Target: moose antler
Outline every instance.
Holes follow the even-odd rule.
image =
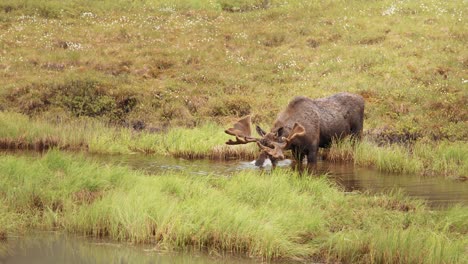
[[[253,142],[257,142],[259,139],[247,137],[243,137],[243,138],[236,136],[236,141],[234,141],[231,139],[230,139],[225,143],[228,145],[246,144],[249,143]]]
[[[236,137],[236,141],[231,140],[231,139],[226,142],[226,144],[231,145],[242,144],[246,144],[252,142],[256,142],[260,139],[252,137],[251,136],[251,116],[249,115],[241,119],[236,123],[235,123],[233,127],[226,130],[225,129],[225,133]]]
[[[280,159],[284,159],[283,149],[285,148],[287,144],[286,142],[282,143],[272,142],[274,148],[271,148],[263,145],[259,142],[257,142],[257,144],[260,148],[260,149],[264,151],[270,155],[276,158]]]
[[[297,123],[295,123],[288,137],[282,137],[283,142],[282,143],[276,142],[270,142],[273,146],[273,148],[266,146],[262,145],[259,141],[257,144],[260,148],[271,156],[278,159],[284,159],[284,155],[283,152],[291,143],[293,139],[297,137],[302,136],[305,134],[305,128],[301,125]]]

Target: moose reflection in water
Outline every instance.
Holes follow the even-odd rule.
[[[315,165],[317,161],[317,156],[319,147],[326,148],[330,146],[333,139],[340,139],[347,136],[352,136],[353,138],[360,139],[363,129],[364,107],[364,99],[359,95],[348,93],[339,93],[329,97],[317,99],[312,99],[301,96],[295,97],[288,105],[285,110],[280,113],[273,125],[271,131],[267,133],[257,125],[256,130],[261,138],[251,137],[251,117],[247,116],[241,119],[231,128],[225,130],[225,133],[236,137],[236,141],[230,140],[225,143],[229,145],[244,144],[255,142],[260,148],[261,152],[255,163],[258,166],[263,166],[266,160],[270,159],[274,167],[278,161],[284,159],[284,151],[291,150],[295,160],[300,165],[306,156],[308,165]]]

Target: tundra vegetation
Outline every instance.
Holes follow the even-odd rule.
[[[460,166],[466,169],[467,107],[466,71],[467,63],[467,28],[463,12],[466,6],[462,0],[445,3],[431,0],[361,2],[317,1],[203,0],[189,1],[111,1],[5,0],[0,3],[0,108],[3,120],[11,120],[4,127],[13,126],[18,112],[46,128],[37,133],[26,130],[10,131],[8,137],[0,137],[1,146],[37,148],[57,144],[70,149],[84,148],[98,145],[101,152],[164,152],[165,148],[152,141],[153,133],[175,129],[196,128],[190,137],[203,138],[194,134],[208,122],[223,130],[240,117],[251,114],[255,124],[272,124],[278,114],[294,96],[301,95],[318,98],[344,91],[360,94],[366,99],[363,148],[370,147],[384,154],[379,159],[411,159],[408,170],[424,174],[428,172],[456,177],[468,175],[465,169],[461,175],[451,175]],[[224,157],[246,151],[242,156],[248,157],[254,150],[222,147],[215,137],[222,137],[216,133],[209,136],[195,154],[176,138],[169,144],[180,145],[178,151],[164,153],[181,155],[188,153],[190,157]],[[88,120],[107,135],[119,133],[132,139],[123,144],[112,138],[89,137],[78,132],[69,137],[61,128],[98,135],[75,119]],[[414,155],[413,148],[416,142],[440,150],[444,165],[433,166],[433,154]],[[375,165],[381,169],[395,171],[394,164],[375,160],[357,161],[360,155],[353,149],[351,155],[334,155],[335,160],[345,156],[360,164]],[[130,136],[126,128],[137,131]]]
[[[329,151],[322,153],[328,160],[353,162],[360,166],[372,166],[380,170],[466,178],[468,174],[468,107],[467,70],[468,65],[466,3],[462,0],[449,1],[419,0],[412,1],[200,0],[104,0],[100,1],[1,0],[0,8],[0,149],[53,149],[125,154],[137,152],[191,158],[253,158],[258,151],[254,146],[226,147],[224,130],[241,117],[250,114],[254,123],[267,127],[294,96],[323,97],[345,91],[362,95],[366,102],[363,140],[355,145],[349,140],[335,142]],[[282,170],[266,174],[243,172],[229,178],[203,177],[195,178],[179,173],[167,173],[154,178],[122,167],[104,167],[56,150],[39,159],[1,154],[0,159],[0,239],[30,229],[56,229],[137,242],[157,242],[160,247],[172,249],[195,248],[235,252],[266,259],[313,260],[379,263],[460,263],[467,259],[467,209],[462,205],[436,212],[398,192],[387,195],[346,195],[324,178],[299,177],[295,172]]]

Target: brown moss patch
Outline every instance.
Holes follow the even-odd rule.
[[[386,40],[386,36],[376,36],[374,37],[370,37],[361,39],[359,42],[359,44],[364,45],[372,45],[380,43]]]

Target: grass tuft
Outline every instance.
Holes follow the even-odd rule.
[[[365,138],[359,142],[353,142],[350,138],[340,141],[334,142],[329,150],[323,152],[324,158],[332,162],[351,161],[358,165],[376,167],[378,170],[399,173],[405,173],[429,175],[440,175],[465,178],[468,174],[468,169],[465,163],[468,159],[467,142],[459,141],[457,142],[443,141],[437,143],[424,141],[417,141],[413,145],[405,146],[398,144],[390,144],[379,146]]]

